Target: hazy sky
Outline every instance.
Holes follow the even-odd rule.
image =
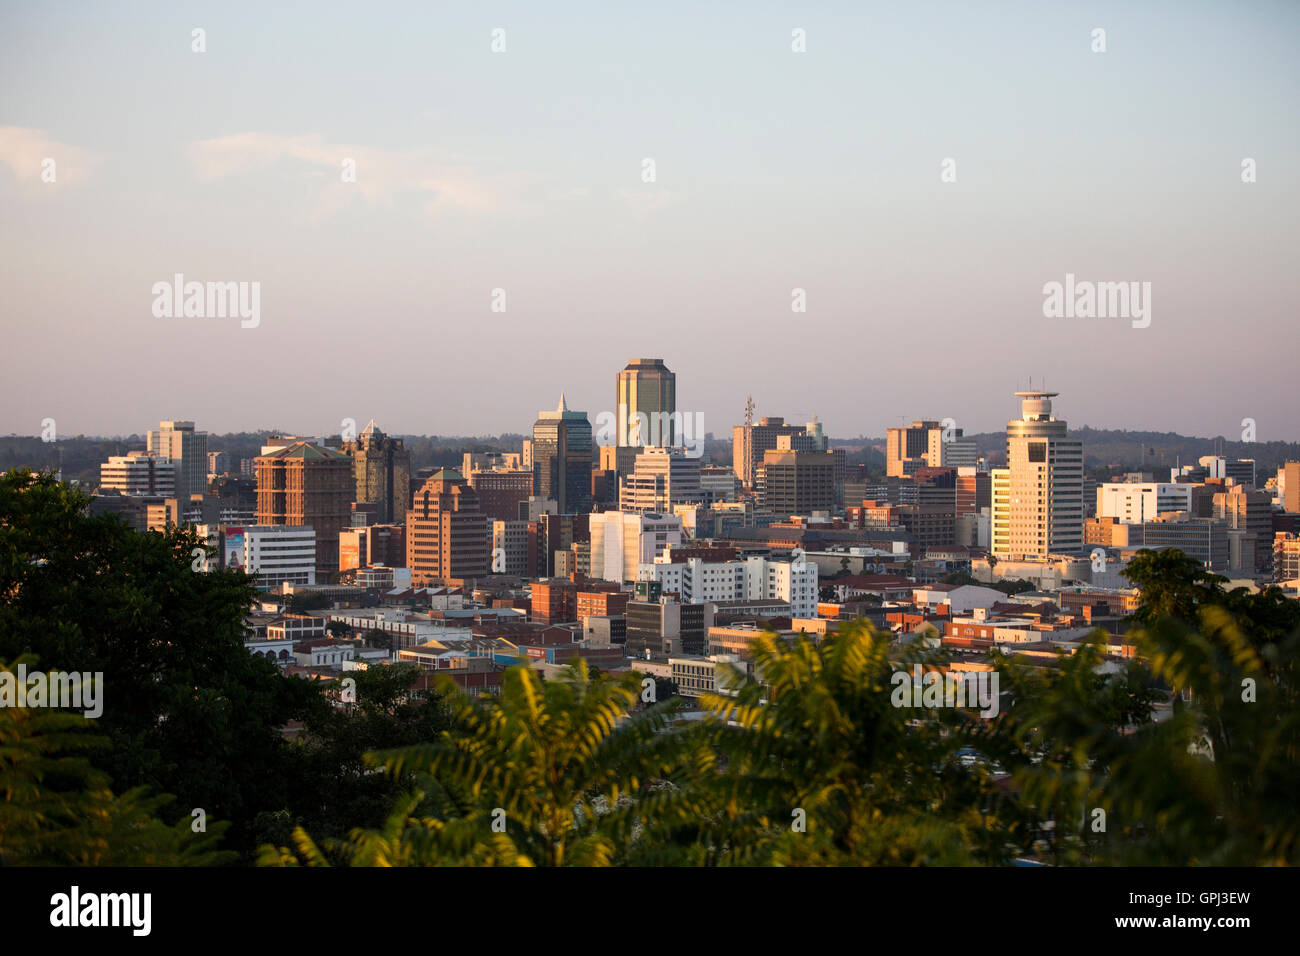
[[[1300,3],[1269,3],[354,3],[0,3],[0,285],[5,345],[0,373],[0,433],[36,434],[49,417],[63,434],[140,433],[163,418],[190,418],[211,432],[274,427],[306,433],[338,432],[341,418],[375,419],[389,432],[478,434],[525,430],[560,394],[595,418],[614,404],[615,376],[630,356],[661,356],[678,375],[679,409],[703,413],[707,430],[726,435],[753,394],[759,415],[820,416],[832,436],[874,435],[911,418],[953,416],[968,431],[996,430],[1018,410],[1011,392],[1045,375],[1060,416],[1078,424],[1237,437],[1250,416],[1261,440],[1300,439],[1296,385],[1300,187]],[[153,286],[179,272],[188,280],[260,282],[260,325],[243,329],[238,318],[155,318]],[[1151,282],[1150,327],[1121,318],[1044,318],[1044,285],[1073,273],[1081,280]],[[792,313],[792,289],[806,289],[807,313]],[[1242,183],[1244,158],[1255,160],[1257,182]],[[506,312],[492,312],[493,289],[505,289]],[[193,52],[193,29],[205,30],[206,53]],[[794,29],[805,30],[806,52],[792,51]],[[42,181],[44,159],[54,158],[55,182]],[[344,160],[355,160],[356,182],[343,182]],[[492,52],[495,28],[504,29],[505,52]],[[1092,52],[1097,27],[1105,30],[1105,53]],[[940,181],[950,157],[957,181]]]

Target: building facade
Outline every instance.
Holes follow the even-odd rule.
[[[178,463],[147,452],[134,451],[122,456],[112,456],[100,466],[100,492],[112,491],[125,496],[149,496],[176,497],[179,474]]]
[[[410,570],[413,587],[440,584],[486,576],[491,572],[491,548],[492,536],[490,520],[480,512],[477,494],[456,470],[444,468],[437,472],[421,486],[407,515],[407,566]]]
[[[1032,391],[1015,393],[1022,401],[1022,417],[1008,422],[1006,442],[1007,468],[994,470],[992,481],[993,513],[991,550],[995,557],[1045,557],[1049,555],[1075,553],[1083,550],[1083,454],[1081,441],[1067,437],[1067,422],[1052,417],[1051,399],[1059,393]]]
[[[586,412],[569,410],[562,393],[557,410],[541,412],[533,428],[532,450],[533,472],[533,494],[538,497],[555,499],[560,514],[586,513],[591,511],[591,477],[593,462],[592,430]]]
[[[402,441],[385,435],[372,420],[355,440],[343,442],[342,451],[352,458],[356,485],[354,499],[357,503],[371,503],[378,506],[373,516],[376,524],[399,524],[404,522],[410,495],[410,456]]]
[[[676,378],[660,358],[633,358],[616,377],[616,445],[623,447],[666,447],[679,444],[682,436],[678,434],[678,424],[676,412]]]
[[[160,422],[159,429],[147,431],[147,453],[171,460],[177,464],[178,472],[176,489],[178,496],[186,498],[193,494],[204,494],[208,487],[207,432],[196,431],[194,421],[173,420]]]
[[[339,533],[351,526],[351,508],[355,486],[352,458],[337,450],[305,441],[296,441],[257,459],[257,500],[256,521],[258,525],[311,526],[315,531],[317,574],[326,580],[338,571]]]

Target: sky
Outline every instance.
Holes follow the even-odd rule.
[[[304,434],[337,433],[345,417],[395,433],[480,435],[523,431],[560,396],[592,418],[614,406],[616,374],[632,356],[661,357],[677,375],[678,406],[721,437],[741,421],[750,394],[760,415],[821,419],[830,436],[874,435],[917,418],[952,418],[968,432],[996,431],[1019,412],[1014,391],[1045,382],[1070,424],[1236,438],[1252,418],[1258,440],[1300,440],[1295,371],[1300,322],[1296,261],[1300,237],[1300,3],[997,3],[82,3],[0,1],[0,433],[39,434],[47,417],[61,434],[139,434],[162,419],[191,419],[210,433],[273,428]],[[1045,316],[1046,284],[1135,281],[1150,292],[1147,318]],[[258,319],[170,314],[154,287],[183,281],[258,283]]]

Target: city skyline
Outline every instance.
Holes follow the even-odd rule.
[[[669,4],[640,19],[582,4],[563,22],[522,5],[432,12],[412,3],[358,22],[351,7],[321,3],[305,18],[252,5],[130,13],[91,6],[9,8],[0,37],[0,174],[9,348],[0,387],[0,432],[35,435],[48,417],[66,434],[116,434],[176,407],[219,432],[275,427],[322,431],[343,418],[382,421],[393,434],[525,432],[529,413],[565,390],[574,407],[613,411],[608,378],[633,355],[662,355],[679,379],[678,409],[703,414],[707,431],[725,435],[753,393],[761,413],[824,422],[828,434],[877,436],[920,415],[952,413],[967,434],[996,432],[1009,416],[1006,394],[1041,380],[1070,399],[1062,412],[1080,426],[1232,436],[1253,418],[1260,440],[1299,440],[1289,366],[1299,341],[1294,267],[1299,69],[1289,47],[1300,9],[1271,4],[1249,16],[1226,6],[1158,3],[1136,10],[1105,3],[1083,12],[1017,7],[998,17],[946,3],[885,12],[753,10],[744,16]],[[257,292],[258,319],[184,317],[183,301],[157,302],[176,277]],[[362,400],[341,388],[303,390],[298,375],[274,374],[285,354],[323,380],[365,357],[384,369]],[[1105,316],[1103,286],[1132,283],[1134,319]],[[137,363],[149,374],[121,377],[108,400],[87,401],[86,382]],[[1097,296],[1057,303],[1052,286]]]

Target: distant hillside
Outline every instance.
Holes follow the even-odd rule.
[[[1200,457],[1213,454],[1256,459],[1258,472],[1265,478],[1287,460],[1300,460],[1300,443],[1230,441],[1224,438],[1197,438],[1175,434],[1080,427],[1070,433],[1084,442],[1085,466],[1096,469],[1135,470],[1142,467],[1162,471],[1179,462],[1194,464]],[[62,467],[65,478],[97,485],[100,464],[109,456],[146,448],[144,434],[115,438],[91,436],[68,437],[50,445],[30,436],[0,436],[0,471],[23,466],[39,469]],[[460,466],[464,452],[519,451],[524,434],[505,434],[498,436],[400,436],[411,453],[413,472],[425,467]],[[832,447],[845,449],[850,464],[866,464],[872,473],[882,473],[885,466],[885,438],[860,437],[852,439],[830,438]],[[208,436],[208,451],[226,451],[235,459],[255,457],[269,435],[284,433],[282,429]],[[981,454],[997,465],[1003,462],[1004,434],[997,432],[973,435]],[[731,465],[731,441],[710,438],[705,444],[704,463]]]
[[[1178,463],[1195,464],[1200,457],[1217,454],[1232,458],[1254,458],[1257,463],[1257,472],[1266,475],[1273,472],[1287,460],[1300,460],[1300,442],[1245,442],[1229,440],[1222,436],[1211,438],[1191,437],[1170,433],[1089,428],[1085,426],[1070,429],[1070,434],[1083,442],[1086,466],[1094,468],[1139,469],[1166,469]],[[871,466],[884,467],[885,439],[860,437],[855,439],[832,439],[832,446],[845,448],[851,460],[863,460],[861,453],[865,451]],[[1005,455],[1005,435],[1001,432],[974,434],[980,454],[996,464],[1003,463]]]

